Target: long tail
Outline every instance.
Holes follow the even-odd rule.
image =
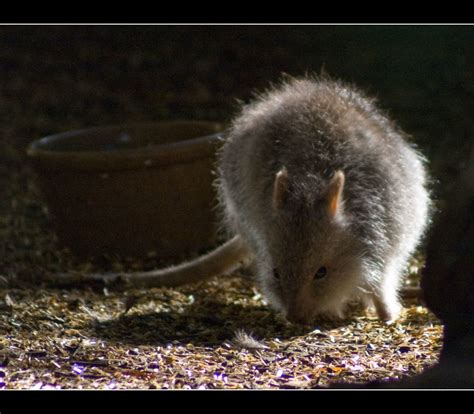
[[[77,285],[95,282],[101,282],[107,284],[119,282],[132,287],[173,287],[205,280],[213,277],[230,273],[238,269],[249,257],[249,253],[241,237],[237,235],[222,245],[208,253],[193,260],[162,269],[145,272],[121,273],[91,274],[69,273],[54,274],[47,277],[47,281],[57,286]]]

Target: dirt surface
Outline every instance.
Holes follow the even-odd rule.
[[[23,151],[27,143],[39,137],[76,128],[130,122],[186,118],[226,121],[235,113],[236,99],[249,100],[253,91],[267,86],[284,72],[297,75],[324,67],[330,74],[355,82],[375,94],[427,155],[434,178],[439,181],[434,191],[439,198],[457,164],[463,160],[464,149],[474,130],[471,113],[474,101],[472,70],[472,27],[407,28],[355,27],[81,27],[0,27],[0,64],[3,72],[0,87],[1,140],[0,148],[0,388],[14,389],[74,388],[101,389],[118,388],[316,388],[340,382],[358,383],[411,376],[436,363],[441,345],[441,325],[419,300],[405,302],[406,308],[399,323],[388,326],[379,323],[374,315],[355,307],[349,320],[337,323],[322,320],[309,327],[297,327],[287,323],[269,309],[251,282],[235,277],[176,289],[120,290],[98,288],[62,290],[42,287],[41,278],[48,272],[72,270],[149,269],[162,265],[151,257],[142,260],[100,256],[82,261],[58,244],[48,214]],[[416,283],[421,260],[413,262],[410,281]]]
[[[0,318],[0,327],[2,331],[0,361],[1,387],[28,389],[133,389],[137,388],[178,389],[203,389],[308,388],[323,387],[335,382],[357,383],[406,377],[418,373],[436,362],[439,353],[441,328],[437,320],[422,306],[413,305],[406,309],[399,323],[389,326],[380,323],[374,315],[355,309],[351,319],[338,323],[321,321],[311,327],[299,327],[289,324],[269,310],[252,284],[236,277],[178,289],[153,289],[149,291],[103,292],[90,290],[10,289],[0,291],[4,298]]]

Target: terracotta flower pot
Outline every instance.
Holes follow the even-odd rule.
[[[178,121],[146,124],[135,124],[85,129],[49,136],[38,140],[29,145],[27,152],[37,172],[40,187],[49,207],[59,240],[66,245],[75,253],[82,256],[98,255],[104,253],[117,253],[124,256],[142,256],[154,250],[158,257],[169,258],[204,249],[214,242],[216,231],[215,204],[215,192],[212,185],[215,154],[223,136],[220,125],[202,121]]]

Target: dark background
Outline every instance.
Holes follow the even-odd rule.
[[[437,178],[450,171],[463,156],[473,137],[474,79],[474,28],[470,26],[391,25],[385,26],[324,25],[302,26],[171,26],[167,25],[141,26],[4,26],[0,28],[0,111],[3,127],[14,128],[12,139],[18,148],[41,136],[74,128],[125,122],[185,118],[219,120],[229,120],[236,110],[236,99],[249,100],[253,91],[261,90],[279,79],[282,72],[297,76],[323,69],[331,75],[355,83],[379,99],[380,105],[392,115],[420,146],[430,160]]]

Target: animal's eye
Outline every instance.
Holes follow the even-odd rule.
[[[278,280],[280,279],[280,275],[277,269],[275,267],[273,270],[273,274],[274,278]]]
[[[327,270],[326,267],[322,266],[317,271],[314,276],[315,279],[320,279],[324,278],[327,274]]]

